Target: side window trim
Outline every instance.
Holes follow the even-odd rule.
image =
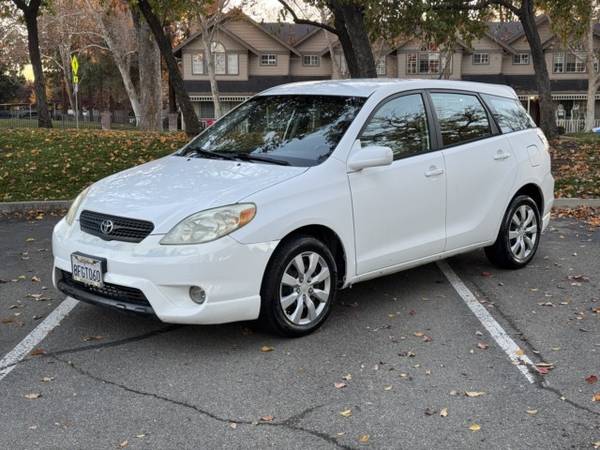
[[[362,125],[356,137],[359,141],[364,131],[371,121],[373,117],[385,104],[398,98],[417,94],[421,96],[426,116],[428,130],[428,134],[430,146],[429,150],[414,154],[397,157],[394,157],[394,162],[400,160],[425,154],[440,150],[441,139],[438,143],[438,137],[435,131],[435,124],[431,108],[426,90],[422,89],[417,89],[398,92],[390,95],[379,102],[369,114],[369,115]]]
[[[454,89],[446,89],[433,88],[424,90],[430,109],[430,113],[433,118],[435,128],[436,140],[439,146],[439,150],[450,148],[475,142],[495,137],[502,134],[487,104],[483,100],[481,96],[478,92]],[[439,121],[431,95],[433,93],[459,94],[475,96],[478,99],[486,113],[491,132],[490,136],[480,137],[449,145],[444,146],[443,143],[441,129]]]

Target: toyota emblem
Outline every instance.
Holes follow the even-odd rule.
[[[103,234],[107,235],[111,234],[114,228],[114,224],[112,220],[106,219],[101,222],[100,226],[100,230]]]

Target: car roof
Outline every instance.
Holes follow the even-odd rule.
[[[368,97],[379,91],[390,93],[416,89],[447,89],[471,91],[513,98],[517,98],[516,93],[511,87],[497,84],[449,80],[376,78],[378,79],[359,79],[325,80],[298,82],[279,85],[262,92],[258,95],[334,95],[345,96]]]

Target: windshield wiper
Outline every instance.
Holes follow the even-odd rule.
[[[201,155],[211,158],[230,160],[234,161],[238,159],[238,158],[234,156],[230,156],[225,154],[199,148],[195,148],[189,153],[182,156],[190,157],[194,155],[194,154]]]
[[[269,163],[279,165],[285,166],[289,166],[291,164],[287,161],[274,159],[268,157],[260,156],[253,154],[241,153],[237,153],[233,156],[237,159],[248,161],[257,161]]]

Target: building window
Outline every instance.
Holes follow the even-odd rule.
[[[473,53],[472,58],[472,64],[475,65],[488,65],[489,63],[489,54],[487,53]]]
[[[585,58],[573,53],[561,52],[557,52],[553,54],[553,73],[582,73],[586,72]]]
[[[277,55],[273,54],[262,54],[260,57],[260,65],[267,66],[276,66],[277,64]]]
[[[239,55],[236,53],[227,53],[227,74],[232,75],[238,75],[239,73]]]
[[[513,65],[525,65],[529,64],[529,53],[518,53],[514,55],[513,56]]]
[[[214,60],[215,74],[219,75],[227,73],[226,68],[226,59],[225,48],[221,43],[217,42],[211,42],[211,52],[213,56]]]
[[[382,76],[386,75],[386,56],[383,56],[378,59],[376,66],[376,71],[377,75],[381,75]]]
[[[407,54],[407,74],[439,74],[446,66],[449,60],[442,56],[440,52],[436,51],[423,51],[416,53],[411,53]]]
[[[205,53],[199,53],[192,55],[192,74],[195,75],[201,75],[205,73],[204,54]]]
[[[319,66],[320,64],[320,56],[318,55],[304,55],[303,58],[303,65],[306,66]]]

